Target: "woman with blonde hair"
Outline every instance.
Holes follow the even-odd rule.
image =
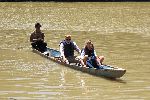
[[[96,52],[94,48],[94,46],[91,40],[88,40],[85,45],[81,52],[81,62],[82,66],[86,67],[87,66],[91,67],[89,66],[93,67],[91,66],[95,67],[100,66],[102,63],[104,59],[104,56],[101,56],[97,57]],[[90,61],[94,61],[93,64],[94,65],[89,65],[91,64],[87,62]]]

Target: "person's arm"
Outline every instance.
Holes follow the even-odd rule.
[[[64,47],[63,43],[60,43],[60,51],[62,58],[64,55]]]
[[[30,36],[30,42],[34,42],[33,38],[34,39],[33,37],[33,32]]]
[[[75,49],[80,55],[81,51],[78,46],[77,46],[75,42],[73,42],[75,47]]]
[[[80,59],[81,57],[80,62],[83,67],[86,67],[86,64],[85,59],[87,58],[84,58],[89,56],[85,55],[85,52],[83,48],[81,51]]]
[[[96,51],[94,49],[94,55],[97,57]]]
[[[45,36],[43,32],[42,35],[41,40],[44,41],[44,38]]]
[[[84,48],[81,52],[81,56],[80,54],[81,59],[83,59],[85,55],[85,53]]]
[[[65,56],[64,53],[64,46],[62,42],[60,45],[60,50],[61,56],[64,62],[67,63],[68,63],[68,61]]]

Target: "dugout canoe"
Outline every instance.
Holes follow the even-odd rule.
[[[47,48],[47,50],[43,53],[41,53],[41,52],[37,50],[32,48],[33,52],[42,56],[43,57],[44,57],[50,60],[65,66],[73,69],[78,70],[82,72],[90,74],[95,76],[99,76],[109,78],[119,78],[123,76],[126,72],[126,70],[122,68],[115,67],[108,65],[101,65],[101,69],[91,68],[82,67],[80,64],[70,63],[72,64],[67,64],[61,61],[60,54],[61,53],[57,50],[51,48]]]

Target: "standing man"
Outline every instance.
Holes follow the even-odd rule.
[[[62,59],[63,62],[68,63],[77,63],[80,61],[76,59],[76,56],[74,56],[74,50],[75,50],[80,54],[81,51],[76,44],[76,43],[71,40],[71,35],[66,35],[64,41],[63,39],[60,43],[60,51]]]
[[[45,37],[44,33],[42,33],[40,28],[41,26],[41,24],[40,23],[36,23],[35,26],[35,31],[31,34],[30,39],[30,43],[31,41],[32,48],[36,49],[43,53],[46,49],[47,43],[44,42],[44,37]]]

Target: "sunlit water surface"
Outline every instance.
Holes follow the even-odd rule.
[[[149,100],[150,98],[150,61],[150,26],[150,3],[86,3],[34,3],[30,2],[28,3],[22,2],[24,3],[0,3],[0,74],[0,99],[3,100],[15,99],[20,100],[32,99],[37,100],[43,100],[61,99],[65,100],[69,99],[71,100],[75,99],[106,100]],[[42,29],[45,34],[45,40],[48,44],[48,46],[59,50],[59,43],[64,37],[68,33],[72,35],[72,39],[77,43],[81,49],[87,39],[91,39],[94,43],[97,55],[104,55],[105,59],[104,63],[114,66],[125,68],[127,72],[124,76],[119,79],[115,80],[106,79],[101,77],[97,77],[59,65],[32,52],[29,40],[30,33],[34,31],[34,26],[35,22],[40,22],[42,25]]]

